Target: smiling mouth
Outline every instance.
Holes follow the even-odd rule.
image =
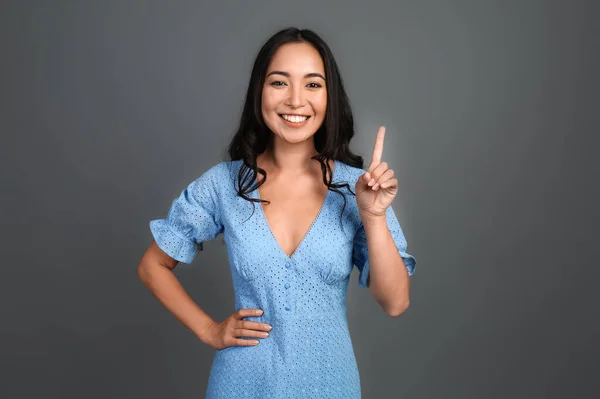
[[[278,115],[285,120],[292,123],[302,123],[309,119],[311,117],[310,116],[290,115],[282,114]]]

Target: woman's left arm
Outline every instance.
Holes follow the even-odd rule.
[[[370,166],[364,174],[358,178],[355,189],[358,208],[364,229],[367,243],[370,281],[368,285],[371,293],[377,302],[381,305],[385,312],[394,317],[403,313],[409,307],[409,274],[388,227],[386,219],[386,212],[398,192],[398,182],[392,169],[388,169],[387,162],[381,162],[385,132],[385,127],[381,126],[378,130]]]
[[[395,244],[384,216],[380,217],[363,217],[363,224],[367,240],[368,254],[368,261],[370,266],[369,275],[369,289],[373,297],[390,316],[395,317],[403,313],[409,307],[409,298],[410,278],[403,260]]]

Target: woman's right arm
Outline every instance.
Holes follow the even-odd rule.
[[[137,271],[139,277],[142,282],[161,303],[166,308],[182,323],[195,334],[204,343],[212,346],[208,334],[208,329],[214,320],[210,317],[196,304],[185,290],[175,275],[172,271],[179,262],[168,255],[159,248],[155,241],[153,241],[144,254],[138,266]]]
[[[216,322],[201,309],[191,298],[172,271],[179,262],[168,255],[153,241],[144,254],[138,266],[138,275],[141,281],[162,304],[182,323],[195,334],[204,343],[215,349],[219,350],[229,346],[250,346],[257,345],[259,341],[238,338],[241,336],[259,338],[267,338],[271,329],[270,324],[244,320],[245,317],[261,315],[263,310],[250,308],[240,309],[221,322]]]

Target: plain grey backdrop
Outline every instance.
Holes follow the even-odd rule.
[[[388,317],[365,289],[359,289],[355,270],[348,293],[348,319],[359,367],[364,398],[591,398],[600,396],[598,302],[598,175],[595,163],[598,128],[598,8],[590,1],[327,1],[278,2],[265,0],[249,2],[153,1],[4,1],[1,6],[2,241],[0,396],[6,398],[203,398],[214,353],[166,311],[137,278],[136,267],[151,238],[148,221],[165,216],[172,201],[188,183],[226,156],[226,147],[237,125],[254,56],[268,37],[287,25],[313,29],[328,42],[338,62],[355,114],[357,133],[351,147],[369,161],[377,126],[387,126],[384,157],[395,171],[401,188],[393,204],[418,265],[411,282],[411,307],[397,319]],[[222,236],[207,244],[192,265],[180,264],[174,271],[193,299],[215,319],[222,320],[234,310],[234,294]]]

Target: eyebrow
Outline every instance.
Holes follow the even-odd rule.
[[[319,73],[309,73],[305,75],[304,74],[304,78],[308,78],[315,77],[323,79],[324,81],[326,80],[324,76]],[[282,75],[289,78],[290,76],[290,74],[286,72],[282,71],[271,71],[267,76],[267,77],[274,74]]]

